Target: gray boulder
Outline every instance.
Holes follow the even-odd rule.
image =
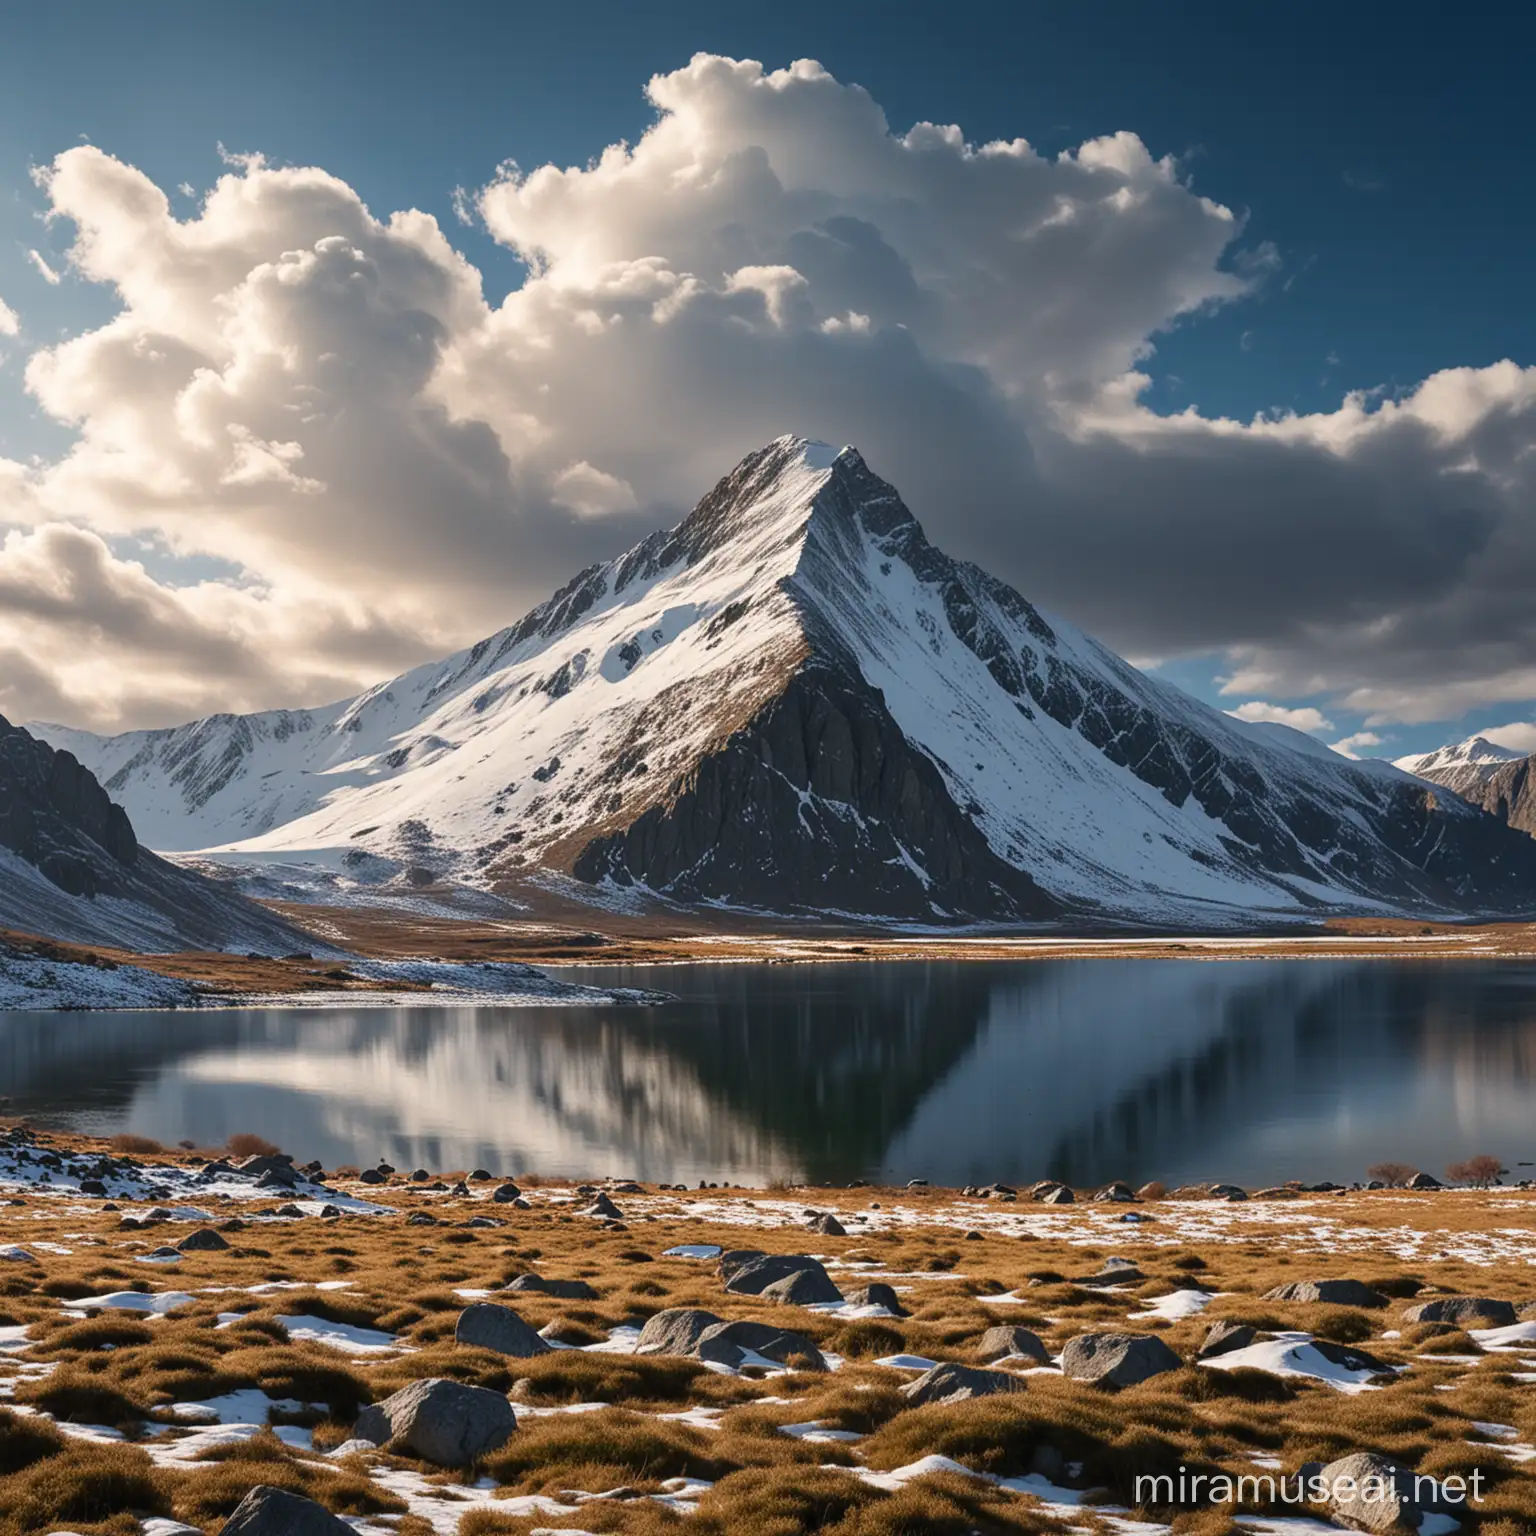
[[[1110,1258],[1105,1260],[1099,1272],[1089,1276],[1073,1277],[1072,1283],[1079,1286],[1094,1288],[1112,1287],[1117,1285],[1142,1283],[1146,1277],[1132,1262],[1122,1258]]]
[[[516,1415],[507,1397],[490,1390],[440,1378],[427,1378],[413,1382],[380,1403],[362,1409],[352,1435],[379,1445],[394,1444],[403,1451],[442,1466],[467,1467],[504,1444],[516,1427]]]
[[[849,1303],[860,1306],[882,1306],[897,1317],[905,1317],[911,1314],[902,1306],[894,1288],[887,1283],[875,1282],[846,1293],[846,1298]]]
[[[1410,1190],[1436,1190],[1442,1187],[1441,1182],[1429,1173],[1420,1172],[1413,1175],[1406,1186]]]
[[[1021,1379],[1006,1372],[982,1369],[955,1363],[942,1363],[934,1366],[899,1390],[913,1405],[920,1406],[935,1403],[957,1403],[993,1394],[1024,1392],[1027,1384]]]
[[[508,1182],[501,1185],[492,1192],[491,1200],[496,1203],[512,1203],[521,1197],[521,1189],[514,1183]]]
[[[608,1196],[605,1192],[599,1192],[591,1204],[581,1210],[579,1214],[599,1219],[622,1220],[623,1212]]]
[[[841,1237],[847,1235],[846,1229],[833,1213],[821,1213],[809,1222],[809,1230],[818,1234]]]
[[[701,1334],[693,1352],[700,1358],[735,1366],[745,1357],[742,1352],[749,1350],[779,1364],[806,1362],[802,1367],[823,1372],[829,1367],[815,1343],[805,1334],[751,1321],[717,1322]]]
[[[231,1246],[222,1235],[212,1229],[204,1228],[193,1231],[175,1245],[177,1249],[183,1252],[214,1251],[226,1250]]]
[[[262,1484],[251,1489],[224,1524],[223,1531],[233,1536],[356,1536],[351,1526],[311,1499]]]
[[[1257,1331],[1254,1327],[1221,1320],[1212,1323],[1197,1353],[1198,1359],[1207,1359],[1245,1349],[1257,1340]]]
[[[1239,1201],[1245,1201],[1249,1198],[1247,1192],[1239,1186],[1228,1184],[1218,1183],[1210,1186],[1208,1192],[1211,1198],[1232,1202]]]
[[[529,1273],[518,1276],[506,1285],[505,1290],[511,1292],[536,1293],[567,1300],[598,1300],[598,1293],[588,1282],[578,1279],[556,1279]]]
[[[659,1312],[650,1317],[643,1327],[636,1345],[637,1352],[677,1355],[694,1355],[701,1337],[711,1328],[724,1321],[714,1314],[701,1309],[671,1308]]]
[[[1014,1325],[996,1325],[986,1330],[978,1341],[975,1352],[978,1359],[988,1362],[1011,1356],[1026,1356],[1041,1364],[1049,1364],[1050,1356],[1042,1340],[1028,1328]]]
[[[1413,1305],[1403,1312],[1403,1320],[1410,1323],[1427,1322],[1447,1323],[1462,1326],[1479,1323],[1486,1327],[1502,1327],[1512,1325],[1518,1321],[1514,1305],[1508,1301],[1480,1297],[1460,1296],[1433,1299]]]
[[[1266,1292],[1263,1299],[1279,1301],[1328,1304],[1367,1308],[1381,1308],[1388,1305],[1388,1298],[1359,1281],[1351,1279],[1324,1279],[1291,1282]]]
[[[1118,1333],[1087,1333],[1069,1340],[1062,1353],[1061,1367],[1064,1374],[1074,1379],[1104,1383],[1118,1388],[1131,1386],[1164,1372],[1181,1368],[1180,1358],[1162,1340],[1153,1336]]]
[[[811,1277],[799,1287],[789,1287],[787,1293],[774,1294],[773,1300],[793,1300],[799,1304],[842,1301],[843,1297],[819,1261],[806,1255],[773,1255],[758,1253],[744,1256],[736,1263],[736,1255],[722,1256],[721,1269],[726,1276],[726,1290],[736,1294],[767,1295],[772,1287],[802,1275]],[[727,1266],[727,1256],[734,1261]]]
[[[759,1293],[762,1299],[781,1304],[805,1306],[827,1303],[841,1303],[844,1299],[841,1293],[824,1270],[797,1270],[768,1285]]]
[[[1354,1453],[1326,1465],[1316,1474],[1327,1489],[1325,1504],[1334,1520],[1348,1528],[1384,1536],[1406,1536],[1419,1530],[1425,1510],[1414,1501],[1415,1479],[1411,1473],[1376,1453]]]
[[[508,1357],[527,1358],[547,1353],[551,1346],[512,1309],[489,1302],[476,1302],[467,1307],[460,1313],[455,1330],[455,1342],[463,1346],[489,1349]]]
[[[1034,1197],[1041,1203],[1056,1205],[1075,1204],[1075,1197],[1073,1191],[1066,1186],[1059,1184]]]

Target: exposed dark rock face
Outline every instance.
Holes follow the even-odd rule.
[[[1516,830],[1536,837],[1536,777],[1532,773],[1533,758],[1529,756],[1498,764],[1474,764],[1442,770],[1431,768],[1420,770],[1421,776],[1442,784],[1471,803],[1478,806]]]
[[[139,849],[126,813],[113,803],[94,777],[68,752],[57,752],[0,716],[0,844],[11,849],[68,894],[92,898],[101,892],[104,875],[110,882],[110,871],[102,869],[104,860],[130,870],[138,858]]]
[[[878,691],[829,664],[803,667],[781,694],[718,752],[704,759],[670,801],[654,806],[623,831],[594,841],[577,857],[572,870],[581,880],[641,884],[683,900],[725,900],[780,909],[829,909],[882,916],[958,915],[1005,920],[1049,917],[1061,909],[1028,875],[1002,861],[951,795],[934,763],[910,744],[891,718]]]
[[[204,878],[170,864],[139,846],[127,815],[71,753],[56,750],[0,717],[0,847],[25,867],[0,868],[0,926],[61,940],[143,949],[222,948],[234,944],[285,952],[297,947],[302,938],[298,931],[258,906]]]

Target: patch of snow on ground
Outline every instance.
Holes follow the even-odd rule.
[[[1347,1394],[1373,1389],[1367,1384],[1384,1372],[1373,1370],[1351,1370],[1330,1360],[1315,1347],[1312,1336],[1298,1332],[1284,1332],[1244,1348],[1196,1362],[1205,1368],[1225,1370],[1247,1368],[1287,1377],[1304,1377],[1321,1381]]]

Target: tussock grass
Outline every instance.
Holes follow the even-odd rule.
[[[1515,1228],[1527,1220],[1488,1197],[1360,1197],[1329,1205],[1382,1244],[1360,1238],[1348,1254],[1301,1251],[1283,1223],[1230,1241],[1169,1242],[1160,1223],[1077,1245],[1052,1235],[959,1237],[981,1214],[963,1213],[953,1230],[908,1227],[835,1239],[751,1225],[752,1192],[717,1191],[745,1222],[686,1218],[623,1196],[628,1232],[608,1229],[538,1200],[526,1212],[423,1190],[400,1179],[366,1193],[399,1209],[399,1216],[259,1221],[283,1199],[236,1208],[247,1223],[230,1251],[191,1254],[160,1272],[132,1258],[185,1232],[178,1222],[145,1233],[119,1228],[117,1213],[72,1210],[56,1229],[73,1253],[44,1255],[40,1269],[0,1274],[3,1322],[31,1325],[32,1359],[56,1365],[51,1377],[26,1379],[2,1356],[20,1404],[151,1438],[181,1436],[166,1408],[249,1388],[308,1404],[318,1452],[349,1439],[358,1408],[424,1376],[444,1376],[510,1394],[519,1407],[610,1406],[580,1415],[522,1413],[515,1437],[487,1463],[507,1494],[654,1488],[671,1475],[716,1482],[687,1517],[639,1496],[590,1504],[568,1519],[476,1509],[462,1519],[463,1536],[566,1526],[630,1536],[877,1536],[1048,1529],[1030,1501],[965,1478],[927,1478],[893,1495],[857,1481],[847,1466],[889,1470],[937,1452],[979,1471],[1014,1474],[1082,1461],[1085,1479],[1130,1504],[1136,1475],[1178,1467],[1251,1473],[1256,1453],[1277,1457],[1285,1468],[1369,1449],[1435,1475],[1483,1471],[1492,1489],[1466,1536],[1510,1536],[1536,1529],[1536,1478],[1472,1428],[1474,1421],[1509,1424],[1536,1444],[1536,1393],[1512,1376],[1520,1361],[1478,1353],[1466,1332],[1443,1325],[1407,1326],[1398,1340],[1382,1339],[1420,1288],[1522,1299],[1536,1288],[1519,1259],[1474,1265],[1460,1258],[1404,1263],[1391,1230],[1430,1211],[1445,1231]],[[129,1536],[128,1509],[167,1513],[212,1530],[256,1482],[304,1491],[342,1514],[399,1516],[359,1459],[322,1464],[265,1434],[217,1450],[195,1465],[154,1468],[135,1446],[70,1440],[42,1419],[0,1412],[0,1536],[56,1529]],[[1189,1366],[1118,1394],[1038,1374],[1021,1395],[915,1409],[899,1392],[910,1376],[871,1363],[898,1351],[969,1362],[981,1331],[997,1323],[1031,1326],[1054,1349],[1088,1328],[1155,1332],[1188,1361],[1217,1317],[1356,1344],[1409,1371],[1383,1389],[1349,1397],[1307,1381]],[[526,1360],[456,1346],[451,1338],[464,1288],[490,1290],[525,1272],[590,1281],[598,1299],[573,1303],[531,1292],[492,1298],[573,1343],[592,1343],[665,1307],[690,1306],[798,1330],[847,1361],[837,1374],[795,1372],[764,1381],[715,1374],[696,1360],[563,1350]],[[892,1272],[910,1318],[853,1321],[726,1293],[711,1263],[664,1258],[674,1243],[841,1254]],[[361,1357],[290,1339],[276,1318],[299,1314],[396,1334],[411,1352]],[[1395,1298],[1386,1312],[1263,1301],[1263,1292],[1289,1279],[1357,1278]],[[64,1314],[60,1300],[129,1288],[192,1291],[195,1300],[167,1317]],[[20,1207],[0,1206],[2,1239],[22,1245],[54,1235],[55,1203],[28,1194]],[[936,1207],[948,1193],[804,1191],[804,1203],[851,1217],[871,1201]],[[1126,1323],[1150,1298],[1191,1284],[1221,1294],[1197,1317]],[[1115,1254],[1133,1258],[1148,1280],[1112,1295],[1071,1283]],[[1228,1529],[1222,1512],[1165,1509],[1180,1536],[1214,1536]],[[779,1431],[810,1420],[865,1437],[852,1444],[812,1444]],[[707,1431],[660,1417],[706,1404],[724,1411]],[[462,1475],[392,1457],[450,1495]],[[68,1506],[69,1482],[91,1464],[103,1470]],[[427,1536],[421,1520],[402,1517],[398,1536]],[[405,1212],[430,1210],[437,1226],[407,1226]],[[276,1279],[301,1285],[254,1295],[245,1288]],[[473,1213],[496,1216],[499,1227],[456,1226]],[[1004,1290],[1028,1297],[1024,1305],[988,1305]],[[834,1272],[846,1290],[864,1281],[858,1270]],[[342,1291],[311,1288],[331,1276],[350,1282]],[[1074,1523],[1099,1527],[1089,1508]]]

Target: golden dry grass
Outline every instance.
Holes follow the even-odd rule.
[[[1519,1251],[1480,1265],[1463,1256],[1401,1258],[1402,1232],[1433,1233],[1435,1253],[1461,1236],[1531,1228],[1536,1200],[1508,1193],[1448,1196],[1365,1195],[1331,1201],[1327,1213],[1360,1235],[1350,1255],[1302,1250],[1285,1221],[1231,1231],[1225,1240],[1171,1241],[1154,1226],[1114,1233],[1036,1233],[1028,1242],[986,1224],[992,1208],[939,1191],[715,1192],[712,1213],[687,1214],[685,1197],[618,1197],[628,1219],[604,1226],[538,1193],[526,1212],[424,1190],[403,1180],[354,1192],[390,1205],[396,1214],[296,1220],[249,1219],[272,1204],[244,1203],[227,1251],[189,1253],[169,1270],[136,1264],[135,1255],[189,1230],[181,1223],[125,1232],[116,1213],[34,1192],[0,1208],[0,1243],[57,1242],[73,1251],[0,1270],[0,1325],[29,1325],[29,1353],[0,1357],[0,1377],[20,1407],[125,1433],[121,1444],[71,1438],[42,1418],[0,1413],[0,1536],[59,1528],[114,1536],[138,1529],[123,1512],[168,1514],[213,1531],[249,1488],[263,1482],[308,1493],[342,1514],[399,1516],[400,1536],[423,1536],[428,1527],[353,1458],[321,1465],[316,1456],[348,1439],[358,1407],[423,1376],[445,1376],[509,1394],[524,1413],[516,1436],[469,1475],[494,1478],[498,1497],[457,1510],[467,1477],[395,1456],[373,1460],[415,1475],[465,1536],[562,1526],[637,1536],[794,1536],[1055,1529],[1032,1501],[967,1477],[925,1478],[894,1492],[860,1482],[853,1470],[890,1471],[934,1453],[1003,1478],[1070,1461],[1117,1503],[1134,1506],[1137,1476],[1184,1468],[1251,1474],[1256,1455],[1284,1466],[1372,1449],[1434,1476],[1481,1471],[1491,1491],[1465,1530],[1491,1536],[1536,1530],[1536,1479],[1474,1427],[1502,1423],[1536,1444],[1536,1391],[1510,1355],[1480,1354],[1466,1333],[1429,1324],[1399,1328],[1402,1307],[1422,1286],[1523,1300],[1536,1295],[1536,1274]],[[1156,1333],[1187,1361],[1217,1317],[1357,1344],[1404,1372],[1383,1389],[1348,1397],[1317,1383],[1189,1366],[1120,1393],[1037,1374],[1022,1394],[917,1409],[898,1392],[911,1375],[872,1363],[895,1352],[966,1361],[984,1329],[1002,1321],[1035,1328],[1052,1350],[1094,1326]],[[536,1329],[553,1323],[570,1342],[591,1342],[673,1305],[796,1328],[845,1361],[835,1374],[800,1371],[767,1379],[719,1374],[688,1358],[564,1350],[518,1360],[452,1342],[463,1291],[489,1291],[526,1271],[589,1281],[598,1298],[570,1302],[527,1291],[505,1299]],[[726,1293],[711,1264],[662,1256],[679,1242],[819,1253],[893,1273],[912,1316],[851,1321]],[[148,1454],[182,1435],[168,1408],[252,1388],[305,1406],[275,1418],[313,1430],[314,1455],[264,1433],[193,1464],[157,1465]],[[1394,1298],[1384,1311],[1271,1302],[1262,1293],[1288,1280],[1330,1276],[1360,1278]],[[833,1239],[769,1224],[802,1202],[849,1218],[873,1202],[914,1212],[910,1224]],[[305,1316],[396,1334],[410,1352],[368,1357],[290,1338],[279,1318]],[[63,1301],[129,1288],[188,1291],[194,1299],[163,1318],[63,1310]],[[496,1508],[500,1496],[628,1490],[631,1495],[581,1506],[580,1516],[513,1516]],[[1193,1284],[1219,1294],[1198,1317],[1125,1322],[1152,1297]],[[1114,1252],[1133,1255],[1147,1279],[1115,1294],[1073,1284]],[[1191,1536],[1215,1536],[1231,1513],[1167,1507],[1146,1509]],[[646,1496],[677,1476],[713,1483],[686,1517]],[[864,1437],[850,1444],[812,1443],[780,1432],[809,1421]],[[664,1417],[700,1407],[715,1410],[709,1428]],[[471,1215],[495,1215],[500,1227],[457,1226]],[[430,1210],[438,1225],[407,1225],[412,1210]],[[987,1299],[1007,1292],[1025,1299],[1006,1308]]]

